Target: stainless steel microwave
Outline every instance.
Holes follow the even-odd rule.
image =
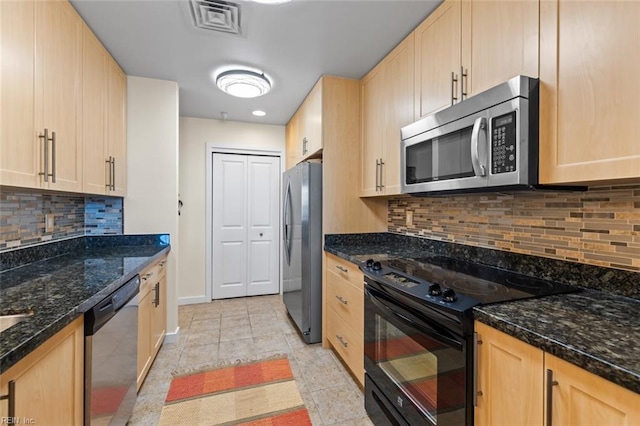
[[[482,192],[534,188],[538,186],[538,175],[539,83],[537,79],[519,75],[506,82],[433,114],[401,129],[401,168],[402,174],[401,189],[403,193],[422,194],[460,192]]]

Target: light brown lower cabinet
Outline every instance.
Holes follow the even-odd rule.
[[[559,426],[584,425],[629,426],[640,425],[640,395],[611,382],[484,324],[476,322],[475,327],[478,338],[477,389],[477,403],[475,407],[475,425],[480,426],[522,425]]]
[[[361,385],[364,386],[364,276],[357,266],[349,262],[327,253],[325,276],[326,281],[325,294],[325,336],[330,345]]]
[[[81,425],[83,421],[84,363],[84,323],[82,315],[1,375],[0,382],[0,394],[4,396],[11,394],[7,400],[0,401],[0,423],[10,423],[8,410],[10,399],[15,408],[13,424],[17,424],[17,419],[22,424],[51,425]]]
[[[141,281],[139,299],[138,324],[138,345],[137,368],[137,389],[140,389],[163,342],[166,329],[166,265],[167,257],[165,256],[146,268],[140,273]]]

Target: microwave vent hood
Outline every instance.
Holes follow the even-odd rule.
[[[400,159],[401,192],[418,196],[476,192],[502,192],[518,190],[562,190],[585,191],[585,186],[556,186],[540,185],[538,181],[539,151],[539,79],[524,76],[518,76],[460,102],[423,118],[401,129]]]

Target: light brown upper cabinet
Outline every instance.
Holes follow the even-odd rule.
[[[640,1],[577,2],[556,0],[541,2],[540,19],[541,36],[540,77],[541,128],[540,135],[540,183],[562,183],[606,181],[640,177],[640,75],[634,70],[640,67]]]
[[[288,124],[286,130],[286,164],[287,170],[305,159],[321,157],[323,145],[323,134],[322,130],[323,126],[323,77],[316,84],[305,99]]]
[[[43,1],[39,2],[0,2],[0,13],[2,42],[1,51],[1,96],[3,107],[0,114],[0,184],[15,186],[52,189],[61,191],[82,192],[82,144],[81,140],[82,86],[82,20],[67,1]]]
[[[126,90],[126,76],[89,28],[85,24],[83,36],[83,132],[84,154],[83,165],[84,171],[83,192],[87,193],[125,196],[126,192],[126,120],[125,116]]]
[[[414,120],[413,102],[414,92],[414,34],[412,33],[404,40],[368,74],[362,79],[361,86],[362,133],[361,140],[361,150],[362,172],[360,195],[364,197],[379,195],[395,195],[400,193],[400,129]]]
[[[458,102],[518,75],[538,77],[538,15],[539,5],[537,0],[502,2],[446,0],[415,30],[415,62],[416,66],[415,83],[415,110],[416,118],[422,117]]]

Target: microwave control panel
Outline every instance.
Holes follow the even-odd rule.
[[[516,161],[517,157],[516,146],[516,111],[498,117],[492,118],[491,122],[492,126],[491,143],[491,173],[494,174],[508,173],[516,171]]]

